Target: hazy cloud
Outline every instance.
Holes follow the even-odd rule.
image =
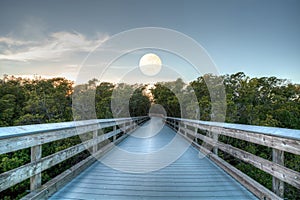
[[[0,46],[1,44],[3,45],[7,45],[9,47],[14,46],[18,46],[27,45],[33,43],[30,41],[26,41],[14,39],[10,37],[0,37]]]
[[[25,62],[32,61],[58,60],[59,60],[65,56],[68,55],[81,52],[88,52],[92,50],[110,37],[106,34],[99,35],[93,39],[88,39],[83,35],[77,32],[69,32],[63,31],[49,34],[47,37],[39,42],[35,42],[31,41],[21,40],[17,38],[9,37],[0,37],[0,60],[8,60]]]

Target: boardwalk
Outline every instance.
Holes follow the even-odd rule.
[[[120,167],[123,166],[125,171],[136,170],[141,173],[124,172],[116,170],[106,166],[100,162],[96,162],[76,178],[74,179],[62,189],[49,199],[63,199],[67,200],[76,199],[84,199],[88,200],[95,199],[157,199],[250,199],[257,199],[256,197],[216,165],[206,158],[199,158],[199,151],[190,146],[182,156],[170,165],[159,170],[150,172],[142,173],[142,169],[151,170],[152,164],[162,158],[162,156],[154,157],[150,157],[147,163],[147,156],[144,156],[144,162],[122,159],[122,155],[117,155],[117,148],[113,149],[102,158],[104,162]],[[137,130],[119,144],[118,147],[126,151],[138,153],[142,155],[146,153],[158,151],[172,140],[176,136],[175,132],[165,125],[156,135],[151,135],[156,132],[160,122],[156,119],[153,119]],[[181,137],[178,145],[186,145],[187,142]]]

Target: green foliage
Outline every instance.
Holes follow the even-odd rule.
[[[75,110],[74,115],[76,120],[83,116],[83,119],[100,118],[112,118],[111,104],[113,91],[117,89],[114,84],[105,82],[98,84],[97,79],[90,80],[87,84],[80,85],[73,87],[73,82],[63,78],[43,79],[38,79],[34,80],[11,77],[5,77],[2,81],[0,78],[0,126],[6,126],[34,124],[60,122],[73,120],[72,105],[72,98],[77,99],[80,104],[73,107]],[[135,85],[121,84],[122,87],[118,87],[119,97],[117,98],[122,99],[130,92],[132,93],[129,104],[130,115],[133,116],[147,115],[151,103],[149,99],[145,94],[146,86],[142,85]],[[0,155],[0,173],[2,173],[21,166],[30,162],[30,149],[24,149],[18,151]],[[45,183],[85,158],[90,155],[87,150],[79,154],[42,172],[42,182]],[[44,144],[42,146],[42,156],[44,157],[65,149],[75,145],[81,143],[82,139],[77,136]],[[0,193],[0,199],[19,199],[28,193],[29,187],[29,180],[26,180]],[[94,109],[96,112],[95,116],[88,115]],[[87,133],[85,137],[90,139],[91,134]],[[80,108],[79,110],[84,113],[76,112],[76,108]],[[106,131],[112,130],[108,128]],[[100,145],[104,145],[104,141]]]
[[[217,102],[213,105],[211,101],[212,96],[226,96],[227,109],[225,121],[231,123],[258,125],[300,129],[300,85],[290,83],[285,80],[274,77],[251,78],[240,72],[232,75],[218,76],[207,74],[200,77],[188,84],[179,79],[175,81],[157,83],[150,89],[151,93],[149,96],[147,85],[114,84],[106,82],[99,83],[97,79],[90,80],[87,84],[73,86],[73,82],[63,78],[43,79],[31,80],[11,77],[0,80],[0,126],[7,126],[44,123],[59,122],[84,119],[122,117],[128,117],[127,108],[131,117],[136,116],[147,115],[152,102],[163,106],[169,116],[175,117],[194,118],[204,120],[214,120],[219,118],[212,115],[212,107],[222,110],[221,102]],[[219,151],[221,157],[268,188],[271,188],[271,176],[264,172],[223,152]],[[30,153],[28,148],[19,151],[0,155],[0,173],[5,172],[30,162]],[[232,138],[220,136],[221,141],[269,160],[271,159],[271,149]],[[83,159],[90,154],[86,151],[43,172],[42,177],[44,183]],[[49,155],[82,142],[78,136],[42,145],[43,156]],[[0,193],[0,199],[19,199],[28,192],[30,182],[27,180]],[[285,166],[299,172],[300,156],[285,153]],[[285,189],[285,197],[289,199],[300,199],[299,190],[286,184]],[[222,94],[220,81],[224,83],[226,94]],[[192,94],[195,94],[196,106]]]
[[[225,121],[231,123],[278,127],[300,129],[300,85],[291,83],[286,80],[271,77],[251,78],[240,72],[235,74],[223,76],[218,76],[207,74],[190,83],[189,86],[191,86],[197,97],[199,104],[201,120],[212,120],[212,105],[211,96],[215,91],[220,92],[218,83],[221,77],[225,86],[227,110]],[[151,90],[154,98],[154,102],[163,105],[169,116],[176,117],[183,117],[181,108],[179,104],[180,95],[175,95],[173,88],[178,88],[179,83],[173,82],[159,83]],[[225,160],[262,184],[271,190],[272,182],[272,177],[268,174],[221,151],[220,156]],[[220,136],[218,140],[236,147],[266,159],[271,160],[271,149],[263,146],[257,145],[230,137]],[[285,153],[285,166],[294,170],[299,171],[300,161],[300,157],[296,155]],[[285,198],[290,199],[300,199],[299,190],[285,183]],[[183,87],[181,87],[182,93],[184,93]],[[220,105],[213,105],[218,107]]]
[[[18,151],[0,155],[0,173],[2,173],[21,166],[25,164],[30,162],[30,150],[29,148],[27,149],[23,149]],[[29,180],[26,180],[22,182],[0,193],[0,199],[8,199],[6,200],[18,199],[20,198],[28,192],[25,191],[29,189]]]
[[[166,111],[168,116],[179,117],[181,116],[181,112],[178,98],[176,96],[171,90],[171,89],[166,86],[162,83],[157,83],[156,85],[155,83],[155,88],[152,88],[151,91],[154,98],[154,103],[162,105]]]
[[[111,118],[115,117],[116,118],[128,117],[141,116],[147,115],[150,108],[151,103],[149,98],[146,93],[147,85],[140,85],[136,84],[132,85],[121,83],[117,85],[107,82],[103,82],[98,85],[95,84],[96,78],[94,81],[87,84],[79,85],[74,88],[73,99],[73,113],[76,120],[84,120],[98,118],[98,119]]]
[[[0,126],[7,126],[18,125],[33,124],[54,122],[69,121],[72,119],[71,104],[72,82],[62,78],[45,79],[35,80],[24,79],[11,77],[0,81]]]
[[[166,82],[156,83],[150,90],[153,96],[155,104],[160,104],[165,110],[168,116],[175,117],[180,117],[194,119],[199,119],[199,115],[198,102],[197,98],[195,95],[191,86],[185,83],[179,77],[176,81],[170,82]]]
[[[151,105],[151,103],[148,96],[145,95],[146,86],[138,86],[133,93],[130,99],[129,104],[129,109],[130,115],[131,117],[144,116],[148,115],[149,110]]]
[[[96,87],[95,101],[96,103],[95,107],[96,107],[97,118],[101,119],[102,118],[112,118],[111,105],[111,99],[113,91],[115,87],[115,85],[111,83],[105,82],[101,83],[100,84],[100,85]]]

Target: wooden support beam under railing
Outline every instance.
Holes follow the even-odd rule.
[[[274,192],[274,193],[283,198],[284,196],[284,182],[281,180],[273,176],[272,179],[272,189]],[[272,158],[273,162],[278,164],[282,166],[284,166],[284,151],[283,151],[276,149],[273,148],[272,151]]]
[[[0,154],[7,153],[26,148],[31,148],[31,162],[22,166],[0,174],[0,192],[25,180],[30,178],[30,190],[35,191],[41,188],[41,173],[45,170],[74,156],[88,149],[91,149],[91,156],[99,154],[103,149],[98,149],[98,144],[110,138],[114,138],[114,142],[117,142],[117,135],[121,133],[134,130],[134,122],[138,124],[142,123],[148,119],[148,117],[135,117],[133,118],[110,119],[98,120],[91,120],[75,122],[69,122],[50,124],[32,125],[13,127],[4,127],[0,128]],[[78,135],[92,133],[92,138],[76,145],[55,153],[42,158],[42,144],[44,144]],[[98,129],[113,127],[113,131],[100,136],[98,136]],[[117,123],[125,129],[120,130],[115,127]],[[129,126],[124,126],[126,122]],[[13,134],[6,134],[11,132]],[[123,139],[126,137],[119,137]]]
[[[279,199],[284,197],[284,181],[300,190],[300,173],[284,166],[284,151],[300,155],[300,130],[285,129],[272,127],[262,127],[246,125],[220,123],[216,122],[208,122],[193,120],[174,118],[166,118],[167,124],[176,131],[176,128],[173,124],[181,124],[179,133],[188,140],[192,137],[196,138],[191,142],[198,147],[199,145],[197,141],[199,139],[204,142],[200,149],[205,151],[205,155],[212,151],[218,160],[223,160],[218,157],[218,149],[231,155],[264,171],[272,175],[273,178],[272,183],[272,189]],[[218,136],[221,135],[227,136],[272,148],[272,161],[270,161],[245,151],[224,143],[218,141]],[[272,192],[266,192],[269,190],[259,185],[248,185],[252,183],[256,183],[255,181],[251,181],[249,176],[247,183],[240,182],[255,194],[259,194],[259,197],[268,196],[268,199],[274,199]],[[237,170],[229,170],[228,166],[223,164],[219,165],[231,174]],[[208,131],[208,135],[196,134],[195,136],[195,130],[198,130]],[[209,144],[209,146],[213,146],[212,150],[211,149],[207,149],[205,144]],[[232,175],[235,177],[240,177],[240,175]]]
[[[42,145],[39,145],[31,147],[31,163],[36,164],[34,163],[38,163],[41,160],[42,156]],[[41,172],[36,174],[30,178],[30,190],[33,191],[37,189],[41,186],[42,181]]]

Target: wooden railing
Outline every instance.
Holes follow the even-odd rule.
[[[113,144],[117,143],[126,137],[127,134],[137,128],[137,125],[146,121],[149,117],[137,117],[135,118],[105,119],[58,123],[52,124],[43,124],[0,128],[0,154],[3,154],[27,148],[31,148],[31,162],[22,166],[3,173],[0,176],[0,192],[25,180],[30,178],[30,187],[31,193],[22,199],[43,199],[52,194],[64,185],[66,182],[74,177],[95,161],[97,157],[101,155],[113,146]],[[41,173],[45,170],[74,156],[86,150],[87,149],[91,149],[91,156],[75,165],[73,167],[42,186],[41,182]],[[67,138],[78,135],[83,136],[87,134],[92,135],[81,143],[42,158],[42,145],[51,142]],[[98,144],[108,139],[109,139],[113,142],[99,149],[98,148]],[[101,130],[111,127],[111,131],[105,134],[100,134]]]
[[[300,155],[300,130],[287,129],[271,127],[254,126],[212,122],[174,118],[167,117],[166,121],[168,125],[188,140],[196,147],[222,168],[226,171],[257,196],[261,199],[281,199],[284,194],[284,182],[300,189],[300,173],[284,166],[284,152],[288,152],[293,154]],[[218,149],[231,155],[232,156],[252,165],[259,169],[272,175],[273,179],[272,183],[273,187],[273,192],[264,187],[260,184],[223,160],[218,155]],[[219,135],[223,135],[252,143],[261,145],[272,148],[272,161],[270,161],[245,151],[219,141]],[[207,135],[198,133],[198,129],[202,131],[206,131]],[[198,138],[204,142],[201,146],[198,144]]]

